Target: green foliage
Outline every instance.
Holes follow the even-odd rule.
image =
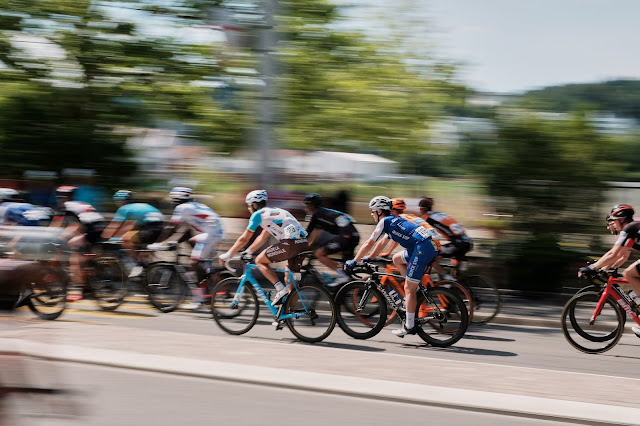
[[[109,184],[135,172],[124,144],[128,136],[126,128],[166,126],[174,122],[192,130],[190,135],[223,151],[236,146],[242,141],[246,119],[242,110],[227,110],[214,102],[212,90],[199,83],[224,76],[217,58],[221,50],[208,45],[198,45],[182,34],[187,29],[206,29],[206,2],[182,1],[163,2],[162,6],[138,2],[58,0],[34,1],[0,0],[0,60],[6,67],[0,70],[0,80],[4,89],[0,99],[0,144],[3,154],[0,160],[3,170],[18,175],[28,169],[60,170],[66,167],[96,169]],[[154,23],[165,31],[150,31]]]
[[[522,105],[529,109],[559,112],[566,112],[579,111],[612,113],[622,117],[640,119],[640,80],[615,80],[602,83],[582,84],[572,84],[547,88],[528,92],[517,99]]]

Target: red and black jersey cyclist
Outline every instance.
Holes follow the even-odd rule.
[[[452,217],[445,213],[432,211],[434,202],[433,198],[424,196],[419,202],[420,217],[437,230],[439,234],[449,241],[449,244],[442,245],[439,253],[439,257],[449,258],[454,259],[454,263],[459,263],[466,259],[466,255],[473,247],[473,241],[466,233],[464,226],[459,223]],[[432,265],[441,277],[445,277],[445,270],[436,262]]]
[[[101,235],[106,226],[105,218],[90,204],[74,200],[77,190],[76,186],[61,186],[56,189],[57,206],[50,226],[64,228],[60,236],[62,240],[67,242],[72,252],[69,260],[72,283],[82,288],[87,283],[82,268],[83,254],[88,253],[93,245],[101,239]]]
[[[313,254],[323,265],[336,272],[337,278],[328,286],[333,287],[343,284],[351,279],[328,255],[341,252],[343,262],[353,258],[355,249],[360,241],[360,236],[350,216],[345,213],[322,207],[322,197],[316,193],[310,193],[304,199],[304,209],[310,217],[307,231],[311,247],[317,246]],[[320,230],[328,232],[332,236],[317,245],[313,244],[317,239]]]
[[[588,276],[593,275],[600,269],[607,269],[623,265],[628,259],[633,250],[640,250],[640,221],[634,221],[633,216],[635,212],[633,207],[627,204],[618,204],[613,207],[607,218],[607,226],[612,233],[619,235],[612,248],[607,252],[596,262],[586,267],[580,268],[578,275],[580,277],[584,275]],[[623,275],[637,295],[640,295],[640,259],[629,266],[623,271]],[[637,336],[640,337],[640,328],[634,326],[632,329]]]

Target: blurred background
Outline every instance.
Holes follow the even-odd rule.
[[[329,206],[348,212],[361,224],[371,223],[366,204],[372,196],[404,197],[413,212],[421,195],[434,197],[436,210],[445,211],[467,227],[477,246],[472,254],[486,258],[486,271],[502,288],[526,291],[556,291],[574,281],[576,267],[589,255],[600,256],[612,243],[603,219],[614,203],[640,204],[640,126],[640,80],[618,77],[627,71],[596,71],[596,64],[618,65],[599,54],[605,50],[623,62],[632,60],[623,43],[638,40],[620,20],[636,14],[613,15],[607,24],[621,29],[622,34],[611,34],[601,12],[574,0],[551,10],[551,2],[537,2],[544,21],[524,32],[532,17],[508,2],[491,0],[476,12],[467,1],[397,0],[393,2],[334,0],[164,0],[148,1],[46,0],[38,1],[0,0],[0,186],[25,191],[31,203],[52,206],[54,188],[64,183],[80,187],[79,198],[106,212],[115,210],[110,197],[116,189],[134,189],[139,198],[170,211],[163,201],[172,185],[193,186],[201,200],[225,217],[247,217],[244,195],[254,188],[268,189],[272,203],[303,218],[302,199],[307,192],[320,192]],[[505,23],[498,43],[482,35],[484,31],[459,31],[499,25],[484,18]],[[564,66],[586,58],[581,70],[594,67],[594,75],[565,73]],[[480,49],[507,57],[491,72]],[[564,45],[564,62],[537,57]],[[468,59],[456,36],[465,38],[477,56]],[[542,78],[530,81],[513,79],[527,74]],[[580,22],[584,32],[566,31]],[[602,37],[595,43],[585,40],[588,35]],[[619,36],[613,45],[606,40]]]

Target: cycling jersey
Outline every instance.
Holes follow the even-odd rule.
[[[424,274],[427,265],[431,263],[438,253],[437,246],[432,239],[432,235],[437,232],[433,229],[428,229],[418,224],[413,223],[400,216],[388,216],[379,221],[370,239],[376,242],[385,232],[388,237],[397,242],[406,249],[402,252],[402,259],[407,265],[407,280],[419,282]]]
[[[11,202],[0,205],[0,224],[13,224],[23,226],[38,226],[46,224],[50,219],[50,213],[44,208],[35,206],[29,203],[19,202]]]
[[[83,226],[84,232],[90,232],[97,233],[102,231],[105,227],[105,219],[101,214],[97,212],[93,206],[87,203],[75,201],[66,201],[55,214],[58,217],[62,216],[67,224],[70,222],[78,222]]]
[[[439,212],[428,212],[425,220],[432,226],[442,235],[450,241],[465,234],[466,232],[464,227],[453,218],[445,213]]]
[[[421,218],[415,215],[407,213],[404,213],[399,215],[413,223],[428,229],[434,229],[428,222]],[[437,232],[430,231],[431,238],[436,244],[439,251],[441,247],[440,239],[441,235]]]
[[[164,216],[158,209],[146,203],[131,203],[123,206],[118,209],[115,214],[113,220],[117,222],[132,221],[136,221],[136,228],[140,228],[147,225],[153,225],[162,224],[164,221]]]
[[[617,239],[614,245],[619,245],[624,247],[631,248],[636,250],[640,250],[640,222],[632,222],[624,226]]]
[[[322,207],[319,207],[311,217],[306,231],[310,234],[316,227],[334,235],[343,235],[360,236],[353,223],[353,219],[347,214],[334,210]]]
[[[431,231],[417,224],[411,222],[400,216],[388,216],[379,221],[370,239],[377,242],[383,234],[387,234],[388,238],[399,243],[403,248],[413,248],[417,244],[431,238],[435,231]]]
[[[204,204],[192,201],[177,205],[170,220],[173,224],[179,224],[183,223],[187,224],[199,233],[207,233],[209,238],[213,238],[219,241],[223,239],[223,231],[219,216],[210,208]]]
[[[260,226],[272,235],[279,241],[290,239],[306,239],[307,233],[302,226],[292,214],[283,209],[277,208],[264,207],[251,215],[247,229],[254,233]]]

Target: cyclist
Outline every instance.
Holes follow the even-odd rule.
[[[309,250],[306,231],[292,214],[283,209],[267,207],[268,196],[266,190],[255,190],[248,193],[245,200],[251,215],[248,226],[243,233],[226,253],[219,256],[220,263],[224,265],[225,262],[251,239],[253,233],[260,227],[267,232],[262,232],[242,255],[250,256],[260,247],[265,244],[270,235],[274,236],[279,242],[268,247],[258,255],[255,261],[260,271],[274,286],[277,291],[272,300],[273,305],[281,304],[282,300],[292,289],[292,282],[287,287],[279,280],[276,274],[269,265],[274,262],[288,261],[287,268],[294,272],[299,272],[304,258],[299,254]]]
[[[102,232],[105,228],[105,219],[91,204],[74,200],[78,188],[74,186],[61,186],[56,189],[57,206],[50,226],[63,228],[60,238],[68,243],[72,253],[69,258],[69,263],[72,281],[72,287],[85,288],[86,280],[82,266],[84,262],[84,254],[89,252],[93,244],[100,240]],[[81,296],[71,296],[71,300],[81,299]]]
[[[155,249],[156,244],[159,246],[172,243],[178,244],[187,240],[193,247],[191,257],[196,263],[196,270],[198,283],[207,277],[211,269],[211,255],[214,251],[217,244],[225,238],[220,218],[208,205],[194,201],[192,188],[176,187],[170,191],[169,197],[176,207],[170,220],[159,239],[163,242],[150,245],[149,249]],[[200,303],[204,302],[203,294],[198,294],[194,303]]]
[[[319,231],[323,230],[331,234],[331,237],[319,244],[313,253],[316,257],[323,265],[336,272],[337,278],[327,286],[336,287],[352,279],[328,255],[342,251],[343,262],[354,257],[354,251],[358,244],[360,239],[359,234],[353,223],[353,219],[347,214],[334,210],[322,207],[322,197],[316,193],[310,193],[304,199],[304,209],[310,216],[307,232],[309,235],[309,242],[311,246],[318,237]]]
[[[631,254],[632,250],[640,250],[640,221],[634,221],[633,216],[635,212],[633,207],[627,204],[616,204],[611,210],[606,218],[608,227],[612,233],[619,235],[612,248],[593,264],[580,268],[578,272],[578,277],[595,275],[598,270],[620,266],[626,262]],[[640,259],[627,267],[623,272],[624,277],[632,288],[636,295],[640,295]],[[633,326],[632,329],[636,336],[640,337],[640,328]]]
[[[51,218],[50,209],[35,206],[29,203],[24,202],[18,191],[8,188],[0,188],[0,225],[35,226],[47,225]]]
[[[142,248],[156,241],[162,232],[164,225],[164,216],[158,209],[146,203],[141,203],[133,202],[133,192],[128,190],[118,190],[113,197],[114,201],[119,207],[114,216],[111,222],[104,231],[102,235],[105,239],[121,239],[123,244],[123,248],[130,250],[130,255],[133,260],[137,262],[143,261],[135,250]],[[144,269],[142,265],[136,264],[131,270],[129,277],[135,278],[141,275]]]
[[[448,240],[450,244],[442,245],[439,256],[441,257],[454,259],[454,263],[459,263],[466,259],[466,255],[473,247],[473,241],[466,233],[464,226],[459,223],[452,217],[445,213],[432,211],[434,201],[432,197],[425,196],[419,201],[420,215],[421,218],[438,231],[438,233]],[[446,275],[444,269],[436,262],[433,266],[438,274],[445,279],[455,279],[449,275]]]
[[[360,248],[354,259],[345,262],[345,269],[350,270],[372,249],[383,234],[394,241],[398,242],[405,250],[394,255],[393,259],[396,266],[406,278],[404,286],[406,297],[407,316],[406,321],[401,328],[393,331],[394,335],[401,337],[407,334],[416,334],[417,330],[415,323],[415,313],[417,306],[417,288],[428,264],[434,260],[438,254],[437,244],[433,240],[430,232],[426,228],[411,222],[400,216],[391,215],[392,200],[385,196],[376,196],[368,204],[377,226],[371,236]],[[375,249],[370,256],[374,258],[377,254]]]

